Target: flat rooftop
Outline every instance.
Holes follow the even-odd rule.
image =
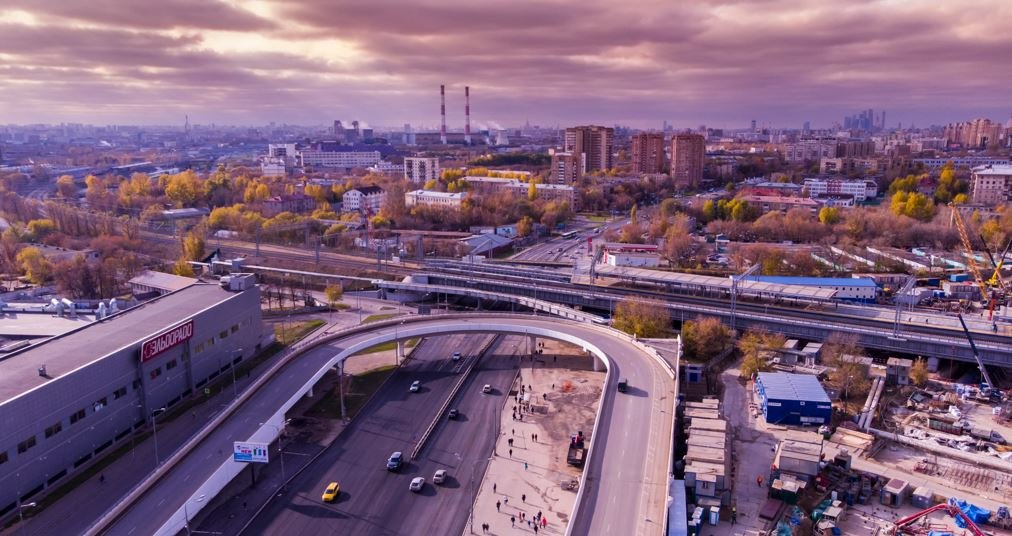
[[[239,294],[226,291],[214,284],[197,284],[152,300],[105,319],[85,325],[81,329],[53,338],[20,351],[0,356],[0,404],[106,356],[126,346],[149,338],[163,331],[168,327],[203,310],[228,300]],[[48,378],[39,377],[38,370],[42,365],[46,366]]]
[[[18,312],[6,311],[0,315],[0,337],[8,337],[16,339],[31,339],[57,336],[80,328],[94,321],[94,314],[78,314],[77,318],[61,317],[49,312]]]
[[[728,277],[720,277],[628,267],[618,267],[602,264],[595,267],[595,271],[602,276],[620,278],[637,282],[652,282],[701,289],[731,291],[733,281]],[[749,295],[774,295],[782,297],[821,300],[830,300],[836,293],[836,289],[795,284],[786,284],[762,281],[757,281],[752,277],[738,281],[739,292]]]

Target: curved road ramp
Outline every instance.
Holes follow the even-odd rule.
[[[287,411],[312,389],[328,370],[363,349],[390,341],[462,333],[488,333],[522,335],[559,340],[576,345],[595,357],[595,367],[608,370],[579,491],[567,535],[605,534],[660,535],[666,531],[667,486],[671,472],[675,386],[673,369],[654,350],[609,327],[549,317],[473,313],[464,315],[398,318],[347,330],[321,339],[317,345],[286,356],[233,404],[197,434],[194,440],[90,528],[87,534],[173,535],[187,529],[188,522],[247,466],[230,460],[233,440],[266,443],[274,439]],[[319,519],[307,516],[292,521],[293,532],[310,534]],[[628,393],[617,392],[619,378],[628,379]],[[319,533],[330,533],[321,523]]]

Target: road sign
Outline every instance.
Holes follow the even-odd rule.
[[[269,463],[268,444],[260,443],[243,442],[235,441],[233,451],[233,461],[247,463]]]

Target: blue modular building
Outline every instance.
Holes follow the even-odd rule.
[[[772,373],[760,372],[755,382],[755,390],[759,398],[763,414],[767,422],[773,424],[798,425],[810,425],[819,426],[830,422],[832,410],[831,402],[817,378],[812,375],[784,373]]]

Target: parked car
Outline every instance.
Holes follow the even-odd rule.
[[[409,486],[409,490],[413,492],[419,492],[423,489],[425,482],[424,477],[416,477],[411,480]]]
[[[339,483],[335,482],[331,482],[325,489],[322,495],[322,500],[325,502],[333,502],[340,493],[340,487]]]
[[[413,382],[409,388],[410,393],[411,392],[419,392],[420,388],[420,381],[417,380]]]
[[[433,479],[433,484],[441,484],[445,482],[447,475],[447,471],[444,469],[440,469],[435,472]]]
[[[403,457],[402,453],[398,451],[391,454],[391,455],[388,459],[386,467],[390,471],[397,471],[401,468],[403,461]]]

